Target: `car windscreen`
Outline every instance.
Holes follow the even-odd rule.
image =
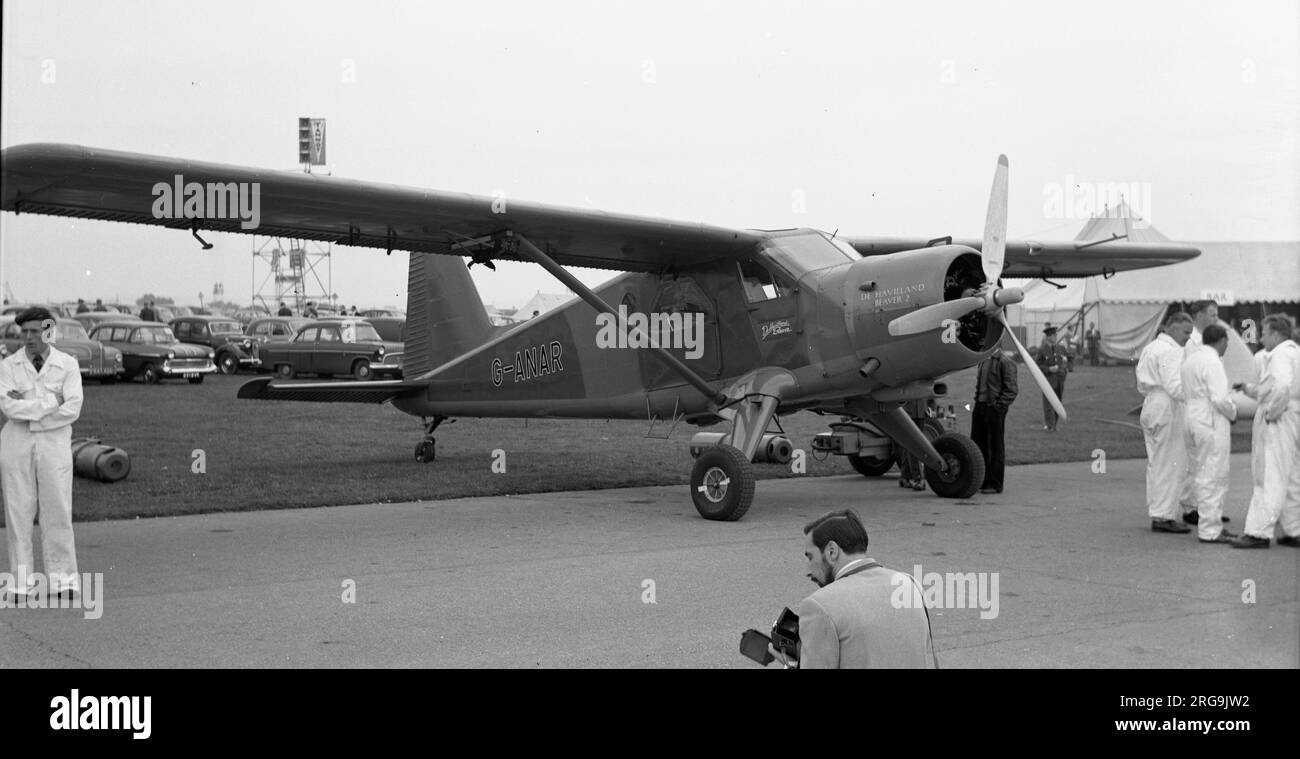
[[[242,334],[243,330],[237,321],[212,321],[209,325],[212,334]]]
[[[152,344],[171,344],[176,342],[174,335],[170,329],[166,327],[145,327],[136,330],[131,338],[131,342],[135,343]]]
[[[56,327],[56,338],[60,341],[85,341],[89,340],[86,330],[79,324],[75,322],[59,322]]]

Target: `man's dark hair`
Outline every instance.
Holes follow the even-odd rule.
[[[1218,343],[1219,341],[1227,338],[1227,330],[1222,325],[1214,324],[1206,327],[1202,336],[1203,345],[1213,345]]]
[[[1187,312],[1179,311],[1170,314],[1164,322],[1164,327],[1169,328],[1180,323],[1192,323],[1193,319]]]
[[[810,534],[814,545],[819,550],[824,550],[829,542],[834,541],[843,552],[853,554],[866,552],[868,544],[868,535],[860,519],[854,511],[846,510],[830,512],[807,524],[803,529],[805,534]]]
[[[53,319],[51,312],[46,308],[38,306],[28,308],[17,314],[14,322],[20,325],[33,321],[42,322]]]
[[[1211,306],[1215,306],[1217,309],[1217,302],[1211,299],[1194,301],[1189,310],[1192,316],[1198,315]]]

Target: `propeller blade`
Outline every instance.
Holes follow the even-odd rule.
[[[983,270],[986,282],[996,284],[1002,272],[1004,264],[1008,208],[1008,161],[1005,155],[1000,154],[990,195],[981,253]]]
[[[1065,409],[1044,375],[1037,365],[1032,356],[1016,337],[1006,319],[1004,312],[999,312],[998,317],[1013,342],[1016,346],[1026,365],[1042,392],[1061,419],[1066,421],[1067,417]]]
[[[889,335],[896,336],[915,334],[941,328],[946,319],[958,319],[984,306],[986,301],[980,297],[966,297],[927,306],[896,318],[888,324]]]

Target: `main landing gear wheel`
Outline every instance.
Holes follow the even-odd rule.
[[[430,437],[422,440],[417,445],[415,451],[415,461],[422,463],[427,463],[433,461],[436,455],[436,442],[434,438]]]
[[[727,444],[707,447],[697,458],[691,474],[691,496],[697,511],[706,519],[721,521],[737,521],[744,515],[752,503],[755,487],[755,482],[750,463],[739,449]]]
[[[894,465],[894,458],[882,459],[870,456],[847,456],[849,463],[859,474],[870,477],[879,477],[888,472]]]
[[[983,481],[985,473],[985,465],[982,453],[976,444],[969,437],[956,433],[945,433],[932,441],[934,447],[948,464],[948,470],[943,472],[927,466],[925,472],[927,482],[937,495],[948,498],[968,498],[978,490]]]

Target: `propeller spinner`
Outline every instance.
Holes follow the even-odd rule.
[[[1004,267],[1006,239],[1009,173],[1008,161],[1005,155],[1000,155],[991,190],[980,254],[985,281],[984,285],[972,295],[924,307],[894,319],[888,325],[889,333],[894,336],[910,335],[941,328],[945,320],[958,319],[979,309],[1000,321],[1016,346],[1030,372],[1044,395],[1060,417],[1067,419],[1065,409],[1031,355],[1015,336],[1005,318],[1003,307],[1023,301],[1024,295],[1020,288],[1001,288],[997,284]]]

